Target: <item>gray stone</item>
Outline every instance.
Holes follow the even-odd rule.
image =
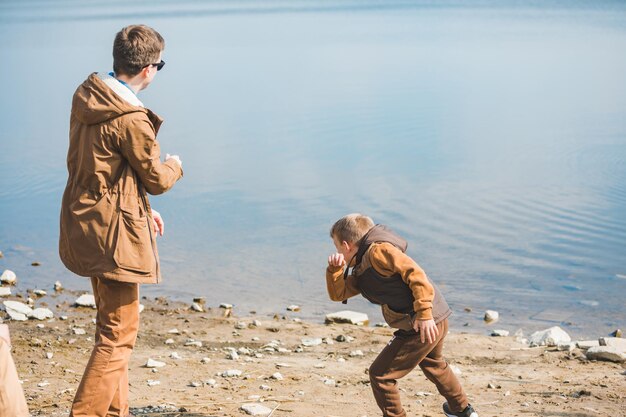
[[[492,323],[497,321],[499,318],[499,314],[497,311],[491,310],[486,310],[484,316],[484,321],[488,323]]]
[[[341,311],[334,313],[326,314],[325,319],[326,323],[345,323],[357,325],[368,325],[369,321],[367,314],[351,311],[345,310],[347,311]]]
[[[272,410],[258,403],[249,403],[241,405],[240,409],[249,415],[258,416],[268,416],[272,411]]]
[[[37,308],[33,310],[32,310],[31,314],[28,315],[29,318],[33,318],[39,320],[44,320],[53,318],[54,316],[52,311],[46,308]]]
[[[534,333],[530,336],[529,341],[530,346],[557,346],[557,345],[570,342],[571,340],[570,336],[563,330],[559,326],[555,326],[550,328],[540,331]]]
[[[16,274],[12,271],[7,269],[3,271],[2,275],[0,277],[0,282],[8,284],[13,285],[16,283],[17,279]]]
[[[617,348],[618,350],[625,351],[626,353],[626,339],[622,338],[612,337],[603,337],[599,339],[599,345],[602,346],[611,346]]]
[[[78,306],[96,308],[96,306],[95,299],[93,294],[84,294],[79,297],[79,298],[75,300],[75,304]]]
[[[615,362],[621,363],[626,361],[626,352],[622,351],[615,347],[611,346],[598,346],[589,348],[586,353],[586,357],[591,360],[599,360]]]

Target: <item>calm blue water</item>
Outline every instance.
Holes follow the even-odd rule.
[[[142,287],[146,296],[166,295],[183,300],[203,294],[210,305],[233,302],[241,313],[282,311],[289,304],[302,304],[302,317],[315,319],[345,306],[328,301],[323,277],[327,257],[333,247],[327,233],[332,222],[346,213],[361,211],[390,226],[409,239],[409,252],[442,288],[456,312],[453,328],[485,333],[481,312],[488,308],[501,312],[500,328],[531,331],[559,324],[574,335],[600,336],[626,323],[626,10],[622,2],[529,2],[241,1],[67,1],[0,1],[0,80],[0,251],[0,270],[11,268],[19,275],[18,292],[34,287],[50,289],[57,278],[68,288],[88,289],[87,281],[65,271],[57,257],[59,203],[66,179],[65,162],[71,94],[91,71],[109,71],[114,33],[127,24],[143,22],[156,28],[166,38],[165,68],[140,99],[167,120],[159,135],[163,151],[182,156],[186,177],[170,192],[151,201],[166,219],[166,235],[160,242],[165,284]],[[347,305],[381,320],[377,308],[357,299]]]

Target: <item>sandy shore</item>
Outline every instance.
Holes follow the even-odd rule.
[[[205,312],[192,311],[187,304],[161,299],[143,299],[144,308],[138,342],[130,364],[130,404],[137,415],[182,416],[246,416],[240,408],[243,404],[259,403],[273,411],[272,416],[380,416],[370,391],[367,370],[370,364],[391,337],[392,329],[341,324],[326,325],[299,321],[297,312],[278,311],[274,317],[233,310],[229,318],[218,306],[207,306]],[[528,348],[513,337],[498,337],[452,332],[447,336],[446,353],[448,361],[460,370],[460,378],[472,403],[482,416],[626,416],[626,364],[588,361],[580,350],[565,352],[550,348]],[[55,318],[49,321],[8,322],[12,333],[14,356],[32,414],[39,416],[66,416],[93,344],[94,309],[75,307],[59,300],[59,304],[49,306],[55,313]],[[405,408],[411,416],[440,416],[443,399],[418,369],[400,381]],[[151,369],[144,366],[149,358],[166,363],[162,368]],[[302,339],[322,338],[325,342],[314,346],[302,346]],[[150,406],[166,406],[157,413],[149,413],[141,409]],[[223,373],[230,370],[241,370],[241,376],[223,377]],[[75,328],[85,329],[85,334],[75,334]],[[238,353],[233,360],[233,347]],[[150,386],[149,381],[159,381]]]

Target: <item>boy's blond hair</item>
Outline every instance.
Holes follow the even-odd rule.
[[[121,29],[116,35],[113,47],[113,57],[114,59],[113,68],[116,75],[136,76],[146,65],[155,64],[165,45],[164,40],[160,34],[155,30],[145,25],[131,25]]]
[[[330,231],[330,237],[341,242],[344,241],[351,243],[356,243],[375,225],[373,221],[370,217],[357,213],[353,213],[345,216],[335,222]]]

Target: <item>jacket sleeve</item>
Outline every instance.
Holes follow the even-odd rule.
[[[432,311],[432,307],[434,296],[434,288],[423,269],[410,257],[391,244],[387,243],[381,243],[379,244],[373,244],[370,250],[370,258],[372,266],[379,273],[384,276],[391,276],[397,273],[401,276],[403,280],[411,289],[415,301],[413,307],[416,314],[416,319],[421,320],[428,320],[433,318]]]
[[[160,157],[160,148],[153,127],[147,118],[132,118],[129,123],[123,131],[120,140],[120,149],[123,155],[137,174],[141,182],[144,186],[147,192],[153,195],[161,194],[171,189],[177,180],[181,178],[183,174],[181,166],[174,160],[169,160],[165,162],[161,162]]]
[[[337,266],[339,267],[329,265],[326,270],[326,275],[327,289],[330,299],[334,301],[343,301],[360,293],[360,291],[356,283],[356,278],[351,273],[344,281],[344,267]]]

